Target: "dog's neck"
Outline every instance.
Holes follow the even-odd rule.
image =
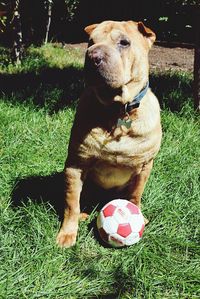
[[[142,88],[140,92],[135,96],[134,97],[132,101],[125,104],[125,113],[129,113],[134,109],[139,107],[140,105],[140,103],[143,98],[146,94],[148,90],[149,86],[149,81],[147,81],[146,85]]]
[[[121,104],[121,114],[123,115],[131,114],[135,109],[139,107],[142,100],[145,96],[149,88],[149,82],[148,77],[146,81],[139,82],[141,83],[139,84],[134,84],[134,82],[131,82],[126,85],[122,87],[122,90],[121,95],[117,95],[114,99],[114,102],[117,103],[117,102]]]
[[[121,102],[124,105],[133,101],[133,99],[137,97],[140,93],[146,86],[149,81],[148,75],[146,73],[141,80],[141,78],[133,79],[132,79],[128,82],[122,86],[121,85],[121,90],[120,94],[116,95],[113,100],[117,102]],[[148,86],[147,89],[148,91]]]
[[[134,82],[132,81],[128,83],[120,88],[113,90],[109,88],[103,88],[99,90],[93,89],[99,102],[108,109],[108,107],[112,108],[121,107],[119,110],[121,115],[125,115],[130,114],[132,113],[134,109],[138,108],[140,105],[140,103],[145,96],[148,90],[149,86],[149,82],[148,78],[144,81],[141,81],[138,85],[138,82]],[[101,101],[103,97],[104,101]]]

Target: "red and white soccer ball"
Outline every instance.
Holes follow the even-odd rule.
[[[136,243],[141,239],[144,229],[145,225],[144,218],[139,208],[134,204],[129,201],[122,199],[116,199],[111,201],[102,208],[97,218],[97,227],[100,235],[103,241],[114,247],[120,247],[132,245]]]

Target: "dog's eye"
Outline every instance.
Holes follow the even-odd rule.
[[[124,48],[130,46],[130,41],[126,39],[121,39],[119,42],[119,46],[124,47]]]

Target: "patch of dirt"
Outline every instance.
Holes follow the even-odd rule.
[[[194,56],[194,49],[187,48],[181,47],[171,47],[154,45],[150,51],[149,57],[150,63],[150,70],[162,71],[171,70],[181,70],[186,71],[193,72]],[[79,44],[68,44],[64,46],[67,48],[76,48],[80,50],[83,54],[83,56],[85,52],[87,47],[87,43],[81,43]]]
[[[172,47],[174,48],[164,47],[154,45],[150,52],[149,56],[150,64],[150,69],[155,70],[161,71],[172,70],[170,69],[177,70],[181,70],[186,71],[193,72],[194,56],[194,49],[191,49],[179,47]]]

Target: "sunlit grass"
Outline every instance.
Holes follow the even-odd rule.
[[[50,203],[36,203],[32,197],[24,206],[12,208],[11,203],[12,193],[17,181],[34,177],[43,184],[43,179],[52,176],[50,189],[54,190],[54,174],[62,171],[67,153],[67,146],[75,110],[75,104],[67,104],[59,109],[51,109],[59,102],[59,98],[68,92],[68,97],[74,96],[75,90],[70,84],[65,91],[63,85],[55,85],[44,82],[42,86],[29,85],[16,92],[2,93],[0,97],[0,229],[1,236],[0,245],[0,298],[12,299],[19,298],[46,298],[50,299],[83,298],[123,298],[127,299],[160,298],[189,298],[196,299],[200,297],[199,279],[200,275],[199,260],[199,230],[200,190],[199,186],[200,144],[200,126],[198,118],[194,113],[192,107],[191,80],[186,73],[170,74],[152,76],[152,84],[163,103],[162,117],[163,135],[162,145],[143,196],[143,212],[150,222],[145,230],[143,238],[138,244],[122,250],[105,248],[97,241],[89,225],[95,217],[95,213],[85,222],[81,222],[77,244],[72,248],[63,251],[55,246],[55,237],[60,225],[57,214]],[[35,72],[42,69],[43,58],[46,66],[61,69],[74,63],[77,54],[76,50],[71,50],[67,59],[63,53],[65,50],[48,45],[42,48],[30,49],[26,71]],[[41,94],[45,101],[39,105],[35,105],[35,92],[40,99]],[[31,64],[32,56],[39,52],[39,61]],[[32,190],[39,194],[44,195],[41,190]],[[175,104],[176,112],[171,111]],[[76,58],[81,63],[83,58]],[[54,58],[55,53],[61,57]],[[4,72],[10,73],[5,67]],[[164,89],[162,83],[166,83]]]
[[[71,51],[60,44],[47,44],[40,47],[30,47],[24,51],[24,57],[21,64],[14,64],[11,58],[11,54],[10,49],[0,48],[0,61],[1,59],[0,68],[0,74],[14,74],[31,72],[40,73],[43,69],[48,68],[56,68],[63,69],[71,66],[72,67],[80,68],[83,67],[84,58],[81,51],[76,48]]]

